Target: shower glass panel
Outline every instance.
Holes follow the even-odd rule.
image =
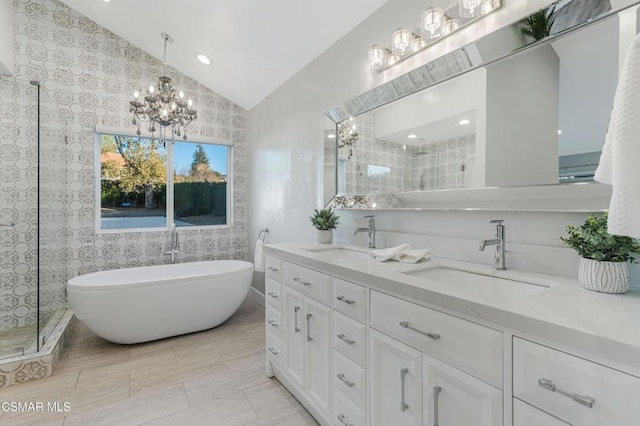
[[[56,105],[36,82],[0,75],[0,358],[19,356],[37,352],[61,315],[66,304],[65,290],[66,274],[66,146],[63,126]]]

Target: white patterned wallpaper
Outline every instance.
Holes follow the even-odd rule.
[[[129,123],[128,102],[134,90],[154,84],[157,78],[160,61],[58,1],[52,0],[14,0],[15,52],[15,76],[19,79],[40,81],[44,89],[57,103],[62,121],[68,122],[67,171],[68,213],[67,252],[69,277],[100,270],[166,263],[164,254],[169,238],[168,232],[126,232],[114,234],[95,234],[94,133],[96,125],[136,129]],[[194,101],[199,117],[190,128],[189,135],[230,140],[233,144],[233,222],[230,228],[180,231],[181,248],[180,261],[185,262],[212,259],[246,259],[248,254],[248,214],[247,210],[248,166],[246,111],[190,78],[174,71],[170,74],[176,86],[183,89]],[[16,192],[15,188],[2,179],[0,191]]]

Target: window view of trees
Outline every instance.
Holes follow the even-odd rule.
[[[101,173],[100,185],[101,197],[101,229],[143,228],[150,227],[167,227],[167,214],[172,216],[177,226],[188,226],[219,225],[227,223],[227,179],[228,147],[218,145],[177,142],[166,148],[159,141],[146,138],[111,135],[100,135],[99,145],[100,149]],[[169,171],[173,177],[173,186],[167,187],[167,167],[168,149],[173,149],[173,164]],[[167,189],[173,190],[174,198],[173,211],[167,211]]]

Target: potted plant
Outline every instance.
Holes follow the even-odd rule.
[[[565,228],[569,234],[568,238],[561,237],[562,242],[576,250],[581,257],[578,276],[578,281],[587,289],[607,293],[625,293],[629,288],[629,275],[627,262],[638,263],[634,256],[640,253],[640,245],[636,239],[625,236],[612,235],[607,232],[607,212],[602,217],[598,218],[590,215],[582,226],[576,227],[570,225]]]
[[[547,9],[544,9],[532,14],[522,21],[521,32],[534,41],[542,40],[550,35],[556,19],[555,6],[553,6]]]
[[[332,229],[335,229],[339,222],[339,217],[330,209],[321,209],[323,210],[314,209],[314,214],[310,218],[313,225],[318,231],[318,243],[332,243],[333,239]]]

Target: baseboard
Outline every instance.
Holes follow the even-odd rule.
[[[263,293],[253,287],[251,287],[249,292],[249,296],[257,303],[263,307],[265,306],[265,297]]]

